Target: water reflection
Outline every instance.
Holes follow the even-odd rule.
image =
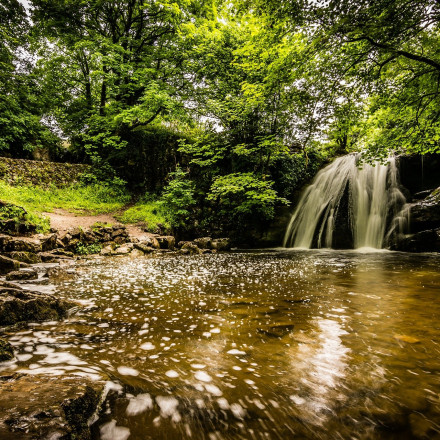
[[[352,252],[277,252],[138,259],[120,258],[92,262],[79,268],[78,276],[59,280],[57,288],[64,295],[82,300],[83,308],[66,322],[35,324],[8,337],[18,353],[16,362],[2,365],[3,370],[61,375],[67,372],[96,379],[103,376],[109,379],[109,393],[100,418],[94,426],[95,439],[237,439],[336,438],[390,439],[437,438],[440,422],[439,289],[440,283],[439,258],[431,256],[411,256],[397,253],[359,254]]]

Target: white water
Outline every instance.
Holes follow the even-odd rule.
[[[382,249],[385,243],[385,238],[390,234],[390,225],[394,225],[392,219],[398,214],[405,202],[405,198],[399,188],[395,159],[391,157],[385,165],[378,162],[371,164],[364,164],[358,168],[358,155],[348,155],[337,159],[318,173],[314,181],[305,191],[300,200],[287,228],[284,240],[284,246],[310,249],[314,243],[319,248],[331,248],[333,244],[333,239],[335,224],[343,195],[348,191],[348,218],[355,248],[367,248]]]

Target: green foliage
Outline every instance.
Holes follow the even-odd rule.
[[[101,249],[102,249],[102,245],[98,242],[90,244],[85,244],[81,242],[78,242],[75,248],[75,253],[79,255],[85,255],[96,254],[100,253]]]
[[[50,227],[49,219],[32,213],[28,213],[23,207],[15,205],[11,203],[7,203],[7,204],[0,206],[0,230],[7,233],[10,232],[39,232],[44,233],[49,231]],[[13,222],[14,226],[9,225],[11,220]],[[9,229],[3,229],[7,224]]]
[[[289,203],[286,199],[279,197],[273,187],[273,181],[265,180],[265,176],[258,176],[252,173],[235,173],[216,178],[213,183],[207,199],[215,204],[214,210],[215,216],[221,219],[222,223],[237,224],[239,229],[246,229],[246,225],[252,223],[252,218],[258,218],[258,221],[263,222],[272,219],[275,205],[280,203],[287,204]]]
[[[145,196],[133,206],[124,211],[121,215],[116,215],[116,218],[123,223],[144,223],[147,231],[154,233],[161,231],[165,232],[170,230],[170,225],[165,211],[162,205],[159,201],[152,199],[148,196]]]
[[[193,227],[194,217],[194,211],[196,204],[194,183],[189,178],[188,173],[183,171],[180,167],[175,172],[170,174],[171,179],[165,188],[161,200],[165,209],[168,217],[172,226],[179,229],[190,229]]]

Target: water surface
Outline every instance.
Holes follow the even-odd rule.
[[[365,253],[330,251],[268,251],[264,252],[131,259],[127,257],[89,261],[77,267],[77,274],[59,278],[56,287],[61,295],[81,301],[84,307],[67,321],[35,324],[8,337],[18,353],[18,361],[2,368],[29,373],[74,374],[108,378],[112,389],[93,428],[95,438],[104,440],[143,439],[385,439],[440,438],[440,256],[393,253]]]

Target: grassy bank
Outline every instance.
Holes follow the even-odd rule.
[[[142,222],[146,224],[149,231],[155,231],[161,225],[168,229],[169,223],[160,202],[154,200],[150,197],[144,197],[135,204],[126,209],[123,208],[132,200],[131,194],[123,189],[102,184],[82,185],[78,184],[62,188],[53,187],[49,188],[44,188],[37,186],[13,186],[0,179],[0,200],[8,202],[25,208],[31,221],[38,225],[39,231],[43,232],[49,229],[48,220],[41,215],[45,212],[51,212],[56,209],[62,209],[80,215],[113,214],[115,218],[123,223],[133,223]]]

